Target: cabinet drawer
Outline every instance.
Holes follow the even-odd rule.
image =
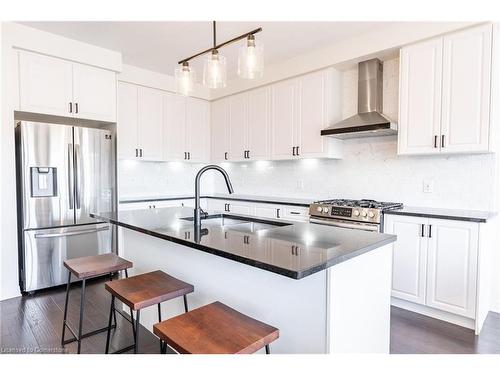
[[[283,211],[283,215],[282,217],[286,219],[305,222],[309,220],[309,208],[305,207],[291,206],[284,206]]]

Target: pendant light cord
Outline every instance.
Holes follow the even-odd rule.
[[[213,47],[214,51],[216,48],[215,48],[217,44],[216,43],[216,21],[213,21],[213,45],[214,49]]]

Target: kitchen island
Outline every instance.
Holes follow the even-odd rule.
[[[273,353],[389,352],[391,275],[392,257],[390,244],[397,239],[391,235],[305,223],[262,219],[240,215],[210,214],[202,220],[202,228],[197,228],[193,223],[193,209],[185,206],[150,210],[122,211],[114,213],[91,214],[96,218],[119,226],[121,256],[135,263],[132,275],[160,269],[195,286],[195,291],[188,296],[189,307],[192,309],[218,300],[248,315],[279,328],[281,337],[272,345]],[[182,300],[162,303],[162,317],[171,317],[183,312]],[[141,312],[142,324],[151,330],[157,320],[156,307]]]

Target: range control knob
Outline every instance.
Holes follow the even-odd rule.
[[[373,211],[369,211],[368,213],[368,217],[370,218],[374,218],[375,216],[374,212]]]
[[[362,211],[361,215],[364,217],[368,216],[367,215],[367,212],[366,211]]]
[[[359,210],[354,210],[353,212],[354,216],[358,217],[360,214]]]
[[[328,213],[329,212],[329,208],[327,207],[323,207],[323,211],[324,213]]]
[[[318,212],[322,212],[323,210],[324,209],[320,206],[318,206],[317,209]]]

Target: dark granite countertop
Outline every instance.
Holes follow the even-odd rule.
[[[252,202],[259,203],[278,204],[296,206],[308,207],[315,199],[294,198],[263,196],[231,194],[209,194],[201,196],[201,198],[217,199],[232,200]],[[179,200],[186,199],[194,199],[193,195],[185,194],[187,195],[176,195],[152,197],[126,197],[120,198],[119,203],[123,204],[132,203],[159,201]]]
[[[442,219],[466,221],[484,223],[495,216],[496,216],[496,213],[487,211],[469,210],[449,209],[431,208],[406,206],[401,209],[384,211],[384,213],[390,215],[399,215],[410,216],[425,217]]]
[[[193,216],[193,208],[179,207],[172,207],[150,210],[135,210],[110,213],[90,214],[95,218],[130,229],[252,266],[295,279],[300,279],[395,241],[397,237],[393,235],[305,223],[298,223],[275,219],[271,220],[255,218],[242,215],[224,215],[229,219],[225,226],[220,226],[220,215],[209,215],[217,218],[202,223],[202,233],[197,235],[192,220],[185,220]],[[250,218],[257,222],[256,226],[265,229],[253,228],[244,222]],[[279,226],[270,226],[273,222]],[[228,221],[236,221],[232,225]]]

